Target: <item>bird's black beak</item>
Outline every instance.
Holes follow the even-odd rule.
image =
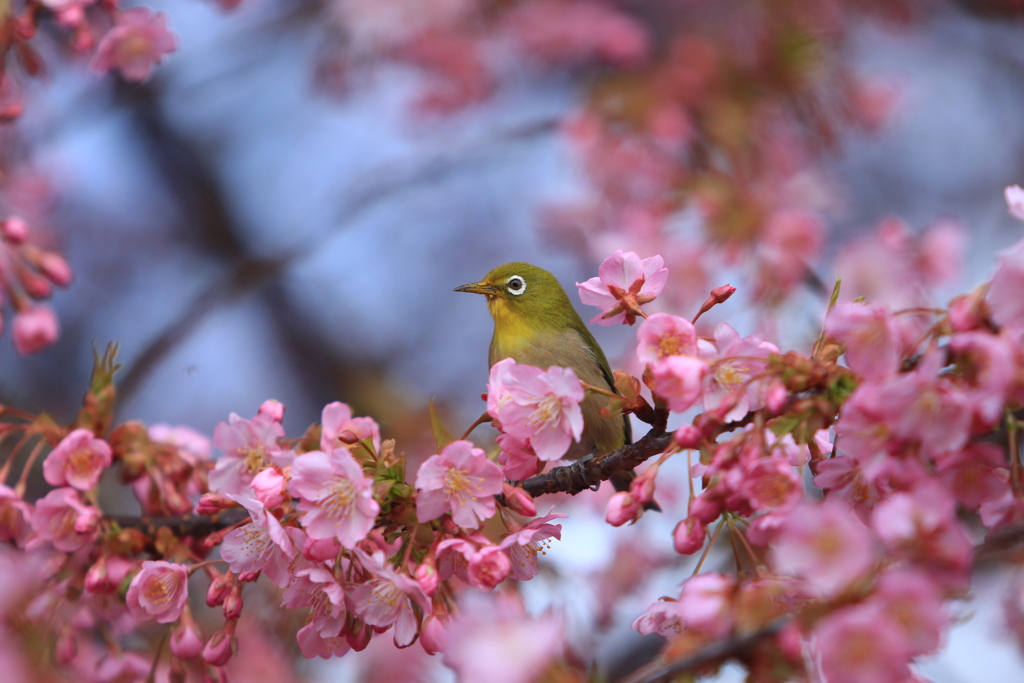
[[[473,283],[465,284],[455,288],[453,291],[475,293],[484,295],[488,297],[493,297],[497,295],[499,291],[498,288],[486,282]]]

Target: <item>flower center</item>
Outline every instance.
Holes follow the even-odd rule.
[[[679,338],[671,335],[667,335],[660,338],[656,351],[658,357],[663,358],[668,356],[679,355],[681,350],[681,344]]]
[[[72,452],[68,459],[68,466],[73,473],[82,476],[89,474],[95,469],[93,453],[90,449],[78,449]]]
[[[177,587],[177,579],[176,575],[170,572],[164,572],[149,578],[144,587],[144,591],[147,602],[156,607],[162,607],[169,603]]]
[[[369,602],[379,606],[385,613],[388,619],[392,619],[396,617],[397,613],[400,609],[400,602],[404,596],[403,592],[391,581],[381,579],[378,581],[371,591],[369,598]]]
[[[263,446],[246,446],[238,449],[237,453],[241,455],[243,459],[242,466],[243,473],[256,473],[265,468],[268,463],[265,450]]]
[[[328,494],[321,500],[321,505],[328,517],[334,520],[351,517],[353,513],[356,491],[352,481],[339,476],[333,479],[328,486]]]
[[[552,394],[545,397],[537,403],[534,412],[527,418],[526,423],[530,428],[537,430],[545,427],[554,429],[557,425],[557,418],[560,412],[561,402],[557,395]]]
[[[728,389],[734,389],[743,383],[746,378],[746,374],[742,365],[734,362],[727,361],[718,365],[715,372],[715,379],[718,384]]]
[[[444,487],[443,487],[445,498],[450,501],[455,501],[459,506],[464,505],[467,499],[476,497],[476,495],[482,488],[479,482],[479,478],[468,476],[466,472],[455,468],[450,468],[445,472],[444,479]]]

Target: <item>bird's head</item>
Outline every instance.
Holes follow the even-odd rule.
[[[489,311],[498,326],[506,325],[527,328],[533,330],[553,328],[560,329],[573,325],[578,316],[563,288],[552,274],[540,268],[524,262],[512,262],[494,268],[481,281],[456,287],[454,291],[477,293],[487,297]]]

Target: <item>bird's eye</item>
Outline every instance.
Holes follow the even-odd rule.
[[[526,284],[524,279],[516,274],[508,278],[506,282],[508,291],[515,296],[520,296],[526,291]]]

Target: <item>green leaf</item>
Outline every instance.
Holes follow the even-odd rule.
[[[432,429],[435,441],[436,448],[438,453],[446,446],[454,441],[455,439],[444,425],[437,411],[433,397],[431,397],[428,403]]]

